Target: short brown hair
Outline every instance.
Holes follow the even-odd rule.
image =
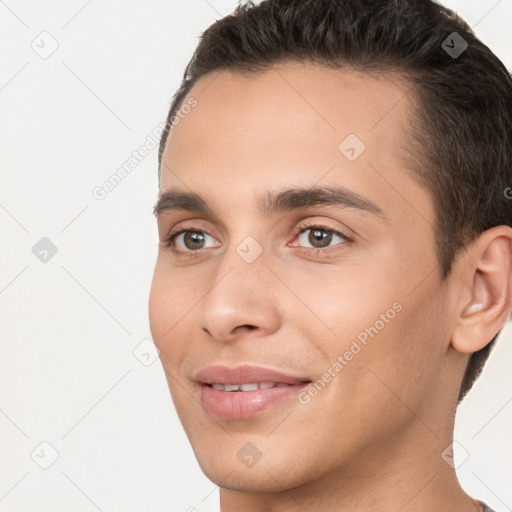
[[[181,86],[174,95],[159,149],[159,178],[163,152],[173,118],[196,81],[208,73],[225,69],[245,73],[263,71],[278,63],[287,61],[312,62],[341,69],[391,72],[403,77],[414,86],[416,100],[407,152],[415,176],[430,192],[436,208],[435,241],[442,280],[449,275],[455,256],[484,231],[498,225],[512,225],[512,203],[505,193],[511,184],[512,154],[512,78],[504,65],[485,44],[478,40],[470,27],[455,13],[431,0],[266,0],[256,5],[250,1],[239,5],[233,13],[217,21],[205,31],[185,71]],[[479,375],[500,332],[485,347],[470,356],[459,394],[459,404]]]

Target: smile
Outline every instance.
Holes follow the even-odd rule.
[[[228,392],[237,391],[254,391],[260,389],[270,389],[276,387],[280,387],[291,386],[294,384],[283,383],[279,383],[264,382],[260,383],[250,383],[239,385],[223,384],[217,383],[207,384],[214,389],[222,391],[230,391]]]
[[[279,370],[245,364],[234,367],[229,367],[222,365],[215,365],[204,368],[195,374],[194,378],[199,400],[205,411],[216,418],[230,420],[241,420],[251,418],[277,406],[288,406],[297,402],[293,400],[312,380],[302,375],[284,373]]]

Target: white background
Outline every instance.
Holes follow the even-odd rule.
[[[49,2],[4,0],[0,2],[0,33],[2,52],[0,71],[1,133],[0,248],[0,510],[4,512],[49,511],[104,512],[218,510],[218,489],[202,474],[176,415],[159,360],[146,367],[132,354],[139,342],[150,337],[147,304],[158,241],[155,220],[151,213],[157,192],[157,151],[156,147],[103,201],[93,198],[92,190],[106,181],[145,141],[149,133],[165,120],[171,99],[202,30],[236,6],[235,0],[127,1],[70,0]],[[508,369],[512,360],[512,330],[509,324],[488,363],[484,374],[458,412],[455,438],[469,455],[456,447],[455,455],[460,481],[469,494],[487,502],[498,511],[512,510],[512,384]],[[459,0],[443,2],[461,13],[499,57],[512,69],[512,0],[486,1]],[[48,237],[59,251],[44,264],[31,251],[41,237]],[[45,60],[30,46],[58,44],[58,50]],[[31,457],[43,464],[50,462],[51,450],[43,441],[49,442],[60,455],[48,469],[42,469]]]

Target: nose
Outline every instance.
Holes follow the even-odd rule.
[[[216,271],[207,285],[208,289],[198,308],[198,320],[200,328],[213,339],[222,342],[231,342],[250,333],[250,337],[261,337],[269,335],[279,329],[280,321],[278,295],[275,289],[279,282],[267,267],[264,255],[249,263],[242,258],[236,251],[232,250],[224,255],[221,263],[217,266]]]

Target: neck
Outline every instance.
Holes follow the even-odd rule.
[[[456,510],[460,512],[479,512],[483,509],[480,504],[465,493],[459,483],[455,471],[440,455],[450,445],[452,429],[445,430],[451,435],[438,435],[421,422],[415,419],[406,433],[397,433],[394,439],[388,439],[377,448],[373,446],[359,453],[350,462],[336,468],[323,471],[319,468],[318,479],[290,487],[283,486],[279,473],[273,475],[271,466],[266,471],[271,482],[263,484],[266,489],[273,488],[272,492],[248,492],[224,488],[220,489],[221,512],[305,512],[338,512],[343,511],[378,512],[412,512],[436,510]]]

